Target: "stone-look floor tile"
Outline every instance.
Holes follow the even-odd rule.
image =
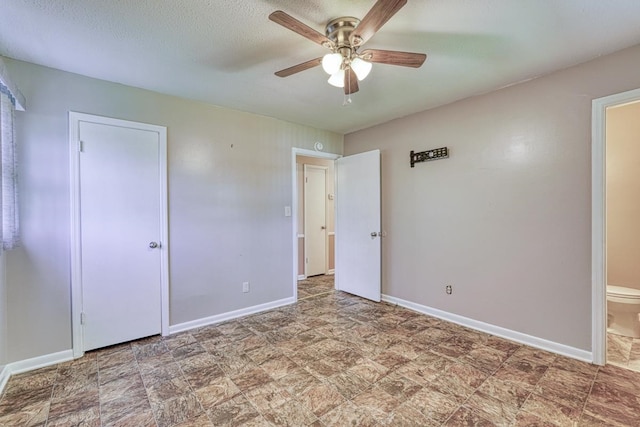
[[[427,427],[436,427],[441,425],[441,423],[426,417],[417,409],[407,403],[403,403],[395,409],[385,421],[385,425],[397,427],[412,427],[416,426]]]
[[[616,421],[622,424],[632,424],[638,421],[640,412],[640,395],[636,392],[631,391],[626,388],[619,387],[615,384],[600,382],[596,381],[588,398],[585,407],[585,412],[598,418]]]
[[[150,402],[152,404],[156,402],[161,402],[182,395],[190,393],[191,389],[188,382],[183,377],[174,377],[176,378],[171,378],[164,381],[156,381],[145,389]]]
[[[172,356],[178,361],[182,359],[186,359],[186,358],[195,356],[197,354],[206,352],[200,343],[195,342],[193,343],[184,345],[175,349],[171,351]]]
[[[505,381],[492,376],[487,379],[480,387],[478,391],[495,398],[501,401],[515,406],[519,409],[529,396],[531,392],[530,390],[522,387],[515,383],[509,381]]]
[[[625,389],[630,392],[637,392],[640,388],[640,373],[633,372],[626,369],[610,365],[606,365],[599,370],[596,376],[596,383],[604,383],[609,384],[621,389]]]
[[[244,395],[253,405],[261,413],[272,410],[291,400],[293,397],[290,393],[273,382],[271,382],[244,392]]]
[[[207,414],[213,425],[218,426],[245,426],[260,415],[249,401],[243,395],[239,395],[231,399],[226,401],[207,410]]]
[[[203,409],[195,394],[190,393],[177,396],[168,400],[156,402],[152,402],[152,410],[159,427],[167,427],[198,417],[203,413]]]
[[[428,418],[442,423],[447,420],[450,416],[460,405],[451,395],[445,394],[442,393],[433,387],[427,386],[416,393],[408,402],[412,406],[417,409]]]
[[[548,421],[546,421],[535,415],[531,414],[522,411],[519,412],[513,425],[515,427],[557,427],[557,425]],[[581,427],[586,427],[581,423],[578,424]]]
[[[394,410],[400,405],[401,401],[392,396],[381,388],[376,386],[373,386],[351,400],[355,405],[368,411],[378,423],[384,424],[386,420],[388,420]]]
[[[94,388],[89,388],[80,393],[67,397],[52,400],[49,410],[49,417],[53,419],[57,418],[85,410],[88,410],[99,406],[99,396],[98,387],[92,387]]]
[[[86,353],[83,358],[11,377],[0,400],[0,425],[24,425],[32,427],[81,426],[103,426],[198,427],[218,425],[266,426],[279,425],[325,427],[351,425],[434,426],[439,425],[588,426],[637,427],[640,410],[640,373],[628,369],[640,363],[640,340],[632,340],[625,368],[610,365],[600,367],[511,342],[384,303],[379,305],[341,292],[333,291],[278,309],[168,337],[155,336]]]
[[[132,426],[141,427],[155,427],[157,426],[154,415],[150,409],[142,411],[126,415],[110,424],[105,424],[105,427],[134,427]],[[97,424],[98,426],[101,424]]]
[[[536,365],[526,361],[510,362],[508,359],[493,375],[495,378],[517,384],[523,388],[532,389],[542,377],[548,368],[547,366],[541,365]]]
[[[101,385],[99,388],[100,399],[101,403],[109,401],[117,398],[131,396],[144,391],[144,387],[141,375],[137,374],[127,377],[119,378]]]
[[[412,361],[397,369],[395,373],[404,377],[412,381],[417,384],[424,386],[424,385],[428,384],[438,376],[441,372],[426,367],[421,363],[416,361]]]
[[[366,408],[359,407],[349,401],[347,401],[325,414],[320,420],[326,426],[330,427],[349,426],[374,427],[378,425],[376,421]]]
[[[611,333],[607,333],[607,363],[616,363],[624,366],[628,363],[633,343],[633,338],[618,335]]]
[[[512,403],[506,403],[494,397],[479,391],[476,391],[463,405],[471,409],[483,418],[493,423],[498,426],[510,426],[514,421],[518,412],[518,406]]]
[[[368,358],[364,358],[356,363],[354,366],[351,367],[346,371],[350,374],[356,375],[369,383],[373,383],[386,376],[389,371],[389,369],[382,365]]]
[[[576,423],[581,414],[581,410],[574,408],[570,408],[561,404],[556,401],[546,397],[535,394],[531,394],[527,400],[522,406],[522,410],[535,415],[544,420],[562,426],[570,426]]]
[[[265,419],[269,422],[277,426],[289,426],[293,427],[310,426],[319,421],[314,414],[306,407],[293,400],[289,400],[283,404],[273,409],[270,409],[263,412]]]
[[[277,384],[288,391],[292,395],[296,396],[301,394],[308,389],[321,384],[321,381],[303,369],[299,368],[281,379],[277,380]]]
[[[235,375],[230,376],[231,379],[241,391],[245,392],[251,389],[273,381],[273,380],[262,368],[254,366],[249,366],[248,368]]]
[[[117,366],[121,366],[127,364],[135,363],[136,361],[134,354],[129,345],[125,347],[120,348],[111,352],[98,353],[97,358],[98,366],[99,370],[104,370],[111,367]]]
[[[103,424],[111,424],[133,413],[146,411],[150,409],[150,405],[146,393],[143,390],[135,395],[116,398],[100,404],[100,411],[101,419]]]
[[[276,380],[282,378],[295,370],[299,366],[286,356],[279,356],[270,359],[259,365],[272,378]]]
[[[299,395],[294,397],[312,411],[316,416],[320,417],[341,404],[344,403],[345,399],[333,386],[323,383],[312,387],[311,387]]]
[[[201,404],[205,410],[210,408],[227,400],[231,399],[240,394],[240,390],[226,375],[213,380],[205,387],[196,390],[195,392]]]
[[[52,427],[66,427],[71,426],[94,427],[101,427],[101,422],[99,408],[98,406],[68,413],[55,417],[50,416],[46,425]],[[111,425],[106,423],[103,425]]]
[[[480,370],[490,374],[494,373],[509,357],[508,353],[489,347],[482,345],[480,345],[474,348],[460,359],[464,362],[471,365]]]
[[[134,361],[132,362],[127,362],[120,365],[116,365],[110,366],[106,368],[100,368],[98,375],[99,385],[103,385],[109,382],[122,378],[127,378],[133,376],[139,375],[139,371],[138,364]]]
[[[421,390],[423,386],[395,372],[380,380],[376,385],[392,396],[402,401],[409,399],[416,393]]]
[[[371,385],[371,383],[356,375],[351,374],[347,372],[342,372],[327,378],[327,382],[334,386],[346,399],[350,399],[355,396],[361,393]]]
[[[50,403],[49,401],[44,401],[40,402],[32,403],[17,410],[11,410],[5,415],[0,417],[0,426],[19,426],[32,427],[40,425],[46,422],[48,416]]]
[[[471,426],[476,427],[490,427],[495,426],[495,424],[481,416],[478,412],[471,408],[465,407],[460,407],[442,426],[461,427]]]
[[[213,381],[218,378],[225,375],[221,368],[217,365],[211,365],[213,366],[203,367],[196,370],[192,370],[184,373],[184,378],[190,385],[194,389],[205,387]]]
[[[461,403],[465,400],[485,381],[489,375],[465,363],[460,362],[453,365],[431,382],[431,385],[443,393],[453,396],[457,401]]]

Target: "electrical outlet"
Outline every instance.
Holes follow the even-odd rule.
[[[244,293],[248,293],[250,290],[250,286],[249,282],[243,282],[242,287],[242,292]]]
[[[450,285],[446,285],[445,291],[446,289],[446,294],[451,295],[452,293],[452,286]]]

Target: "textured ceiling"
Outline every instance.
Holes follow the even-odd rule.
[[[342,91],[326,84],[327,77],[319,67],[283,79],[275,76],[274,71],[323,55],[326,49],[268,20],[267,16],[275,10],[283,10],[322,33],[329,19],[349,15],[362,18],[371,7],[375,0],[69,0],[1,0],[0,55],[80,74],[335,131],[346,133],[544,74],[640,43],[640,0],[410,0],[365,46],[369,48],[393,49],[428,53],[427,62],[419,69],[375,64],[369,77],[361,83],[351,105],[344,107]]]

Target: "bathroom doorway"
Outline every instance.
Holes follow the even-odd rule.
[[[640,201],[637,196],[640,190],[640,89],[599,99],[593,101],[592,178],[592,249],[593,285],[593,359],[596,364],[610,364],[640,372],[640,267],[636,261],[640,256]]]

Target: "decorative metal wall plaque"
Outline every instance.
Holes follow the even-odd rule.
[[[447,158],[449,157],[448,148],[446,147],[440,147],[442,148],[433,149],[420,152],[416,153],[413,151],[410,152],[410,163],[412,168],[414,167],[415,163],[417,163]]]

